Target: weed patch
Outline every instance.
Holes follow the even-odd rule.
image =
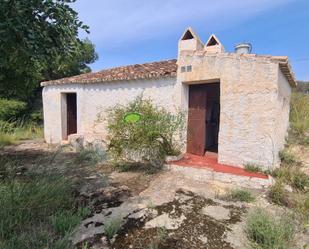
[[[42,248],[61,249],[72,248],[68,239],[72,230],[87,213],[87,210],[81,208],[77,209],[77,202],[74,195],[74,183],[69,179],[55,173],[46,171],[42,174],[33,172],[26,174],[18,175],[15,170],[19,168],[19,165],[4,159],[0,159],[0,166],[2,179],[0,183],[0,248],[13,249],[36,248]]]
[[[285,149],[281,151],[280,150],[279,155],[280,159],[283,164],[290,165],[295,164],[297,161],[294,155],[293,156],[290,152],[289,153],[287,149]]]
[[[259,165],[252,163],[248,163],[244,165],[246,171],[251,172],[260,172],[264,171],[262,169]]]
[[[225,198],[231,201],[251,202],[254,201],[255,198],[252,195],[250,191],[241,189],[232,189],[225,197]]]
[[[309,131],[309,104],[308,106],[309,100],[309,96],[308,94],[298,93],[294,93],[292,94],[291,103],[291,109],[290,116],[291,126],[293,134],[297,137],[299,141],[303,141],[304,135],[305,133]]]
[[[283,215],[280,219],[276,219],[264,210],[262,209],[256,209],[249,214],[246,224],[246,232],[248,237],[252,243],[253,248],[270,249],[289,249],[294,236],[294,225],[292,219],[287,215]]]
[[[270,187],[268,195],[271,201],[276,204],[278,205],[282,205],[287,206],[288,203],[286,194],[284,190],[284,186],[282,182],[281,181],[277,181],[275,184]]]

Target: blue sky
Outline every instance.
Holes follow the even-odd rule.
[[[191,26],[204,43],[213,32],[223,44],[226,50],[232,52],[235,44],[245,41],[253,44],[253,53],[289,56],[296,78],[302,80],[309,80],[309,0],[215,0],[115,0],[111,1],[93,0],[79,0],[72,6],[78,11],[80,19],[90,26],[90,34],[81,33],[80,37],[88,37],[95,44],[99,57],[98,61],[90,65],[94,72],[109,67],[167,59],[176,58],[177,54],[177,42],[186,27]]]

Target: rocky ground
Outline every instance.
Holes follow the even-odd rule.
[[[77,192],[81,203],[87,204],[91,211],[91,215],[83,221],[73,232],[71,239],[76,248],[133,249],[182,249],[207,248],[211,249],[228,248],[241,249],[250,248],[245,232],[245,219],[250,209],[260,206],[279,213],[284,213],[283,209],[273,205],[268,202],[263,191],[250,190],[257,200],[251,204],[240,202],[230,202],[220,198],[234,186],[217,182],[203,183],[188,179],[183,176],[165,170],[155,174],[148,174],[142,171],[138,172],[119,172],[104,163],[93,166],[74,167],[71,162],[69,171],[65,171],[68,177],[78,178],[80,182]],[[8,147],[2,152],[13,159],[23,160],[22,167],[31,168],[38,159],[43,167],[50,167],[60,171],[66,168],[76,155],[69,147],[61,148],[47,145],[40,141],[29,141],[16,146]],[[300,236],[298,241],[304,244],[305,238]],[[294,248],[300,248],[298,244]]]

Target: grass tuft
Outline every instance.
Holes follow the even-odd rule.
[[[255,198],[252,195],[250,191],[242,189],[233,189],[227,194],[226,199],[230,200],[231,201],[251,202],[254,201]]]
[[[117,232],[121,229],[122,223],[122,219],[118,217],[117,218],[113,218],[107,221],[104,225],[104,232],[108,239],[112,239]]]
[[[89,214],[90,210],[85,208],[81,208],[77,210],[77,212],[73,210],[65,210],[58,212],[50,217],[51,223],[53,228],[56,232],[62,236],[64,236],[72,231],[81,221],[84,218]]]
[[[287,205],[286,196],[286,194],[284,190],[284,186],[282,182],[281,181],[277,181],[275,184],[270,187],[268,195],[272,202],[278,205]]]
[[[294,237],[294,225],[292,220],[289,215],[283,215],[280,219],[276,219],[264,210],[262,209],[254,209],[249,215],[247,219],[246,226],[246,232],[249,239],[253,244],[253,248],[268,249],[287,249],[291,248],[291,243]]]
[[[293,164],[297,163],[297,161],[294,155],[289,152],[288,151],[287,149],[283,149],[283,150],[279,152],[279,156],[282,163],[286,165],[293,165]]]
[[[262,172],[263,171],[261,167],[259,165],[252,163],[246,163],[244,166],[246,171],[251,172],[256,172],[254,173],[258,172]]]

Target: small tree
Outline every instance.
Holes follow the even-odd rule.
[[[161,107],[154,106],[150,99],[145,99],[140,96],[125,106],[118,105],[109,111],[108,120],[108,135],[109,143],[108,148],[111,155],[116,163],[125,162],[133,163],[138,162],[146,164],[158,168],[162,166],[167,155],[174,155],[179,153],[179,145],[177,142],[177,138],[181,133],[183,125],[183,113],[173,114]],[[140,115],[141,119],[135,122],[125,122],[125,116],[129,113],[137,113]]]

